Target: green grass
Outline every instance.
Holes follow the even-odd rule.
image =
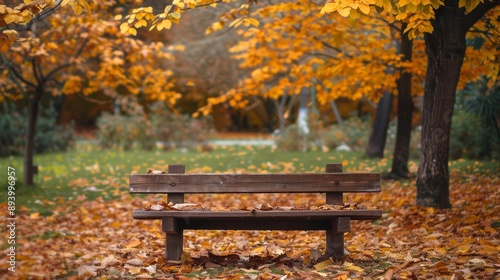
[[[344,163],[344,171],[356,171],[389,172],[391,160],[387,159],[377,160],[365,159],[362,152],[341,152],[337,151],[325,152],[320,151],[300,152],[287,152],[277,151],[269,147],[244,147],[240,146],[220,147],[210,152],[191,151],[183,152],[148,151],[134,150],[130,151],[110,150],[101,151],[91,143],[80,143],[71,151],[64,153],[51,153],[36,155],[34,161],[39,167],[39,174],[35,175],[35,186],[27,187],[22,184],[22,157],[0,158],[0,165],[6,174],[8,166],[16,168],[16,207],[24,206],[43,215],[50,214],[53,205],[69,200],[94,199],[98,197],[109,199],[128,194],[128,180],[131,173],[145,173],[150,168],[166,170],[168,164],[185,164],[187,172],[236,172],[243,171],[255,173],[260,172],[323,172],[326,163]],[[500,171],[500,164],[495,161],[480,161],[459,160],[450,162],[450,169],[464,171],[468,173],[477,172],[497,175]],[[0,183],[3,198],[7,187],[7,183]],[[416,170],[417,162],[411,160],[410,165]]]

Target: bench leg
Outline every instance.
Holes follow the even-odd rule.
[[[333,256],[335,258],[339,258],[344,256],[344,232],[350,232],[350,217],[340,217],[332,220],[332,229],[326,232],[326,251],[327,255]]]
[[[179,224],[177,219],[169,218],[163,218],[162,221],[162,229],[166,234],[166,259],[168,260],[179,261],[183,250],[183,228]]]
[[[183,236],[182,232],[178,234],[166,234],[166,259],[168,260],[179,261],[181,257],[181,255],[183,251]]]

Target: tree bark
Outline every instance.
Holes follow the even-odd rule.
[[[411,84],[412,74],[401,70],[400,77],[397,82],[398,95],[397,116],[398,120],[397,125],[397,130],[390,178],[409,178],[409,172],[408,165],[412,125],[412,121],[413,105],[411,97]],[[400,52],[403,56],[403,61],[412,61],[412,42],[408,39],[408,34],[403,32],[406,28],[407,24],[403,24],[401,28],[401,35]]]
[[[29,100],[28,107],[28,124],[26,134],[25,146],[24,163],[24,174],[23,178],[25,186],[32,186],[34,183],[34,174],[33,163],[35,143],[36,129],[37,120],[38,116],[39,103],[41,94],[37,93],[33,98]]]
[[[424,94],[422,125],[422,145],[417,182],[417,194],[416,201],[417,205],[440,208],[451,208],[449,197],[449,178],[448,161],[450,142],[451,123],[455,100],[455,95],[466,47],[465,37],[466,31],[464,21],[465,17],[464,10],[458,8],[458,0],[445,1],[445,5],[437,10],[435,19],[432,23],[434,28],[434,32],[425,34],[426,49],[428,62]]]
[[[372,131],[370,135],[369,142],[365,153],[366,157],[371,158],[383,158],[384,154],[384,149],[387,135],[387,131],[390,119],[390,115],[392,108],[393,95],[388,92],[384,92],[383,97],[379,101],[377,106],[376,115]]]

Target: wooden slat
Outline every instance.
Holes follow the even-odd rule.
[[[156,211],[134,210],[132,216],[136,219],[151,219],[174,218],[193,220],[216,220],[231,219],[235,220],[255,219],[266,218],[289,219],[296,219],[301,220],[305,219],[312,220],[326,220],[338,217],[349,217],[353,220],[373,220],[381,218],[383,212],[379,209],[367,210],[363,209],[361,210],[321,210],[317,211],[313,210],[287,211],[276,210],[270,211],[201,211],[197,210],[181,211]]]
[[[178,220],[184,229],[197,230],[326,230],[331,227],[331,221],[329,220],[284,219],[280,218],[264,218],[262,219],[255,219],[250,222],[246,222],[242,223],[241,220],[187,220]]]
[[[287,193],[343,192],[380,192],[380,174],[376,173],[328,173],[326,174],[170,174],[152,175],[132,174],[130,178],[130,193],[248,193],[274,193],[278,192]]]

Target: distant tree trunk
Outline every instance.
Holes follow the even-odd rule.
[[[286,125],[286,120],[284,114],[285,113],[284,110],[285,110],[284,105],[281,104],[277,99],[273,99],[274,104],[275,106],[276,114],[278,117],[279,125],[279,129],[280,133],[283,133],[285,129]]]
[[[412,127],[412,121],[413,105],[411,97],[411,82],[412,74],[410,73],[401,71],[400,76],[397,82],[398,94],[397,116],[398,116],[396,139],[395,144],[392,165],[392,169],[390,173],[391,178],[409,178],[408,160],[409,160],[410,143]],[[400,52],[403,56],[403,61],[411,61],[412,57],[412,43],[409,39],[407,33],[402,32],[406,29],[407,24],[403,24],[401,28],[401,35]]]
[[[60,95],[54,98],[54,108],[56,112],[56,123],[59,124],[61,120],[62,112],[62,110],[66,96],[65,94],[60,94]]]
[[[35,143],[36,129],[40,99],[43,94],[43,90],[37,89],[34,95],[28,102],[28,124],[26,134],[25,148],[24,159],[24,174],[23,178],[24,180],[24,184],[28,186],[32,186],[34,182],[33,178],[34,178],[33,160],[35,147]]]
[[[388,92],[384,92],[383,97],[379,101],[377,106],[376,115],[372,131],[370,135],[369,142],[365,154],[369,158],[383,158],[384,154],[384,149],[387,135],[387,131],[390,119],[390,115],[392,107],[393,95]]]
[[[336,104],[335,100],[334,100],[330,102],[331,107],[334,114],[339,125],[340,125],[341,129],[344,129],[344,125],[342,117],[340,113]]]

